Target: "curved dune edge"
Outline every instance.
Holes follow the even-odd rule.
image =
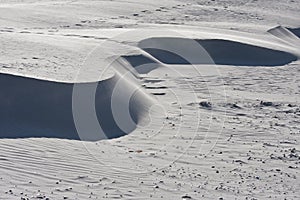
[[[134,74],[134,70],[128,71],[128,66],[124,69],[125,62],[120,63],[120,58],[115,68],[116,74],[111,78],[102,81],[90,83],[62,83],[23,77],[6,74],[0,74],[0,98],[1,102],[0,107],[1,111],[0,118],[0,123],[1,129],[0,134],[0,138],[24,138],[39,137],[69,139],[92,141],[120,137],[129,133],[135,129],[137,124],[147,115],[147,111],[153,103],[153,99],[145,92],[139,83],[138,77]],[[106,136],[96,133],[92,126],[79,130],[74,121],[72,104],[73,90],[74,86],[83,90],[92,87],[96,87],[95,100],[95,110],[100,125],[105,135]],[[120,128],[115,120],[115,117],[112,111],[112,98],[129,111],[132,123]],[[116,85],[123,91],[134,91],[134,94],[122,94],[122,96],[115,95],[114,92]],[[128,103],[123,101],[124,95],[131,95]],[[87,105],[83,101],[78,109],[85,109]],[[124,73],[129,74],[124,78]]]
[[[168,64],[177,64],[182,65],[187,64],[213,64],[222,65],[245,66],[282,66],[297,60],[297,56],[291,53],[267,48],[233,41],[221,39],[194,40],[183,38],[150,38],[140,42],[139,46],[148,53],[163,63]],[[192,56],[192,63],[189,62],[185,59],[175,53],[165,50],[166,49],[180,49],[184,52],[191,52]],[[192,46],[196,43],[203,49],[201,52],[194,52]],[[152,48],[144,48],[143,46],[147,47],[150,43]]]
[[[113,77],[98,82],[84,83],[65,83],[28,78],[0,73],[0,98],[1,102],[0,107],[1,111],[0,118],[0,138],[24,138],[39,137],[69,139],[88,141],[94,141],[105,139],[117,138],[128,134],[135,130],[140,123],[145,124],[149,121],[148,111],[156,102],[146,90],[151,88],[143,88],[140,75],[148,73],[166,64],[184,65],[189,64],[209,64],[243,66],[280,66],[285,65],[298,59],[294,54],[283,51],[222,39],[206,39],[196,40],[184,38],[159,37],[144,39],[138,43],[138,47],[145,51],[145,54],[131,55],[124,55],[113,63],[115,73]],[[96,120],[100,126],[99,133],[95,132],[95,128],[88,119],[83,120],[84,125],[77,124],[78,120],[74,118],[74,111],[73,96],[74,88],[84,91],[88,88],[96,87],[95,94],[91,98],[95,100],[95,110],[88,110],[89,104],[83,101],[75,106],[76,113],[80,116],[83,112],[88,116],[96,113]],[[190,62],[176,54],[166,50],[174,48],[178,52],[188,52]],[[275,29],[270,33],[284,33],[286,29]],[[195,44],[201,46],[195,51],[191,47]],[[159,91],[153,95],[165,95]]]

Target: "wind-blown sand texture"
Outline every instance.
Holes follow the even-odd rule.
[[[151,1],[132,0],[122,1],[53,1],[25,0],[11,1],[1,0],[0,6],[0,199],[195,199],[297,199],[300,195],[299,173],[300,149],[299,145],[300,41],[299,35],[300,17],[300,2],[294,1],[275,2],[270,0],[254,1],[177,1],[173,0]]]

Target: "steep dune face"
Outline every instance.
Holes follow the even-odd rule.
[[[1,90],[0,94],[1,103],[1,130],[0,134],[1,138],[13,138],[36,137],[52,137],[74,139],[78,139],[72,119],[72,84],[54,82],[34,79],[4,74],[0,74],[0,86]]]
[[[295,35],[300,38],[300,28],[290,28],[287,30],[289,30]]]
[[[217,39],[195,40],[183,38],[158,37],[142,40],[137,45],[148,54],[128,55],[123,55],[112,64],[115,74],[110,78],[98,82],[80,83],[64,83],[35,79],[4,74],[0,74],[0,99],[1,103],[0,124],[0,138],[18,138],[41,137],[71,139],[89,141],[95,141],[103,139],[121,137],[135,130],[140,122],[147,118],[149,109],[154,105],[154,99],[141,87],[140,74],[146,74],[158,68],[163,67],[163,63],[180,65],[193,64],[209,64],[243,66],[281,66],[298,59],[296,55],[286,52],[234,41]],[[282,30],[275,29],[272,33],[283,33]],[[164,95],[164,91],[151,94]]]
[[[292,29],[294,28],[287,28],[280,26],[278,26],[273,28],[269,30],[268,29],[268,34],[269,33],[278,38],[283,42],[295,47],[298,49],[299,49],[300,43],[299,36],[300,38],[300,29],[298,28]]]
[[[132,55],[128,56],[123,56],[123,57],[135,70],[136,71],[140,74],[146,74],[153,70],[158,68],[159,66],[159,64],[152,59],[149,58],[144,55]]]
[[[86,141],[120,137],[129,133],[135,129],[138,123],[146,114],[152,103],[151,98],[146,94],[138,83],[135,76],[129,71],[124,75],[120,64],[116,69],[117,73],[110,79],[92,83],[80,83],[76,84],[68,83],[63,83],[16,76],[7,74],[0,74],[0,99],[1,103],[0,107],[1,111],[0,116],[0,138],[21,138],[38,137],[57,138],[82,140]],[[95,114],[100,127],[99,133],[95,132],[94,126],[89,126],[81,127],[74,119],[74,113],[78,113],[84,116]],[[79,100],[83,100],[87,99],[94,102],[91,114],[86,101],[77,101],[75,105],[73,101],[74,95],[73,91],[75,87],[79,91],[84,92],[85,97]],[[95,88],[94,94],[86,93],[91,88]],[[128,115],[122,116],[125,112]]]
[[[299,131],[300,111],[300,46],[299,29],[283,27],[300,27],[300,0],[279,1],[269,0],[164,0],[156,1],[132,0],[0,0],[0,200],[29,199],[184,199],[299,199],[300,193],[299,169],[300,153]],[[106,72],[106,64],[113,58],[120,58]],[[266,33],[266,30],[282,24]],[[98,74],[106,74],[100,80]],[[59,81],[39,80],[26,77]],[[7,74],[22,74],[22,77]]]
[[[248,66],[282,66],[298,59],[296,56],[290,53],[276,50],[233,41],[217,39],[199,40],[194,40],[182,38],[152,38],[141,41],[140,45],[141,47],[147,44],[151,44],[152,48],[144,48],[144,50],[160,61],[167,64],[209,64],[225,65]],[[192,63],[189,62],[185,59],[175,53],[164,50],[167,49],[180,49],[184,52],[192,52],[188,54],[192,56]],[[190,44],[195,41],[204,49],[201,51],[196,52],[192,49]]]

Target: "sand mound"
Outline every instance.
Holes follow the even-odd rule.
[[[115,65],[116,73],[112,78],[94,83],[80,83],[76,84],[68,83],[62,83],[17,76],[6,74],[0,74],[0,103],[1,112],[0,117],[0,138],[18,138],[39,137],[88,140],[86,141],[120,137],[127,134],[134,130],[141,119],[147,115],[147,110],[152,106],[152,100],[143,90],[133,74],[134,72],[123,69],[124,62],[116,61]],[[92,114],[88,108],[88,103],[83,101],[76,102],[76,106],[72,101],[74,86],[78,90],[85,92],[94,87],[96,89],[94,97],[86,95],[89,101],[94,99],[95,111],[103,133],[95,133],[94,126],[77,127],[74,121],[73,112],[80,111],[83,116]],[[131,116],[121,116],[125,113]],[[85,124],[90,124],[86,120]]]
[[[233,41],[216,39],[200,40],[194,40],[182,38],[150,38],[140,42],[140,47],[160,61],[167,64],[191,64],[186,59],[182,58],[180,53],[174,53],[173,49],[180,49],[180,52],[190,52],[192,64],[211,64],[224,65],[247,66],[282,66],[298,59],[296,56],[290,53],[266,48]],[[194,48],[190,48],[196,41],[203,49],[199,51],[194,51]],[[165,50],[167,49],[172,49],[172,52]],[[144,49],[143,46],[151,46]]]
[[[18,138],[41,137],[71,139],[91,141],[121,137],[135,130],[139,124],[145,124],[149,118],[149,111],[155,103],[151,94],[158,96],[166,96],[166,86],[153,85],[154,80],[142,79],[146,74],[158,68],[167,67],[163,64],[209,64],[243,66],[278,66],[288,64],[298,58],[291,53],[224,39],[208,39],[196,40],[184,38],[158,37],[141,40],[137,46],[143,50],[136,55],[121,55],[112,65],[115,73],[112,77],[98,82],[78,83],[64,83],[16,76],[5,74],[0,74],[0,99],[1,103],[0,124],[0,138]],[[269,31],[274,34],[287,36],[291,39],[294,35],[283,27]],[[145,86],[147,80],[150,84]],[[74,97],[74,90],[77,96]]]

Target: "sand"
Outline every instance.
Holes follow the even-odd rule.
[[[275,2],[266,0],[245,2],[239,1],[166,1],[152,2],[131,0],[127,1],[54,1],[24,0],[22,1],[0,1],[0,165],[0,199],[205,199],[296,199],[300,197],[299,170],[300,153],[299,140],[299,119],[300,115],[299,92],[300,41],[299,34],[299,3],[295,1]]]

